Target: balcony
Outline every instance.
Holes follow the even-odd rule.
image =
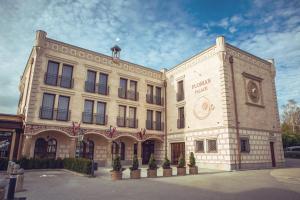
[[[138,119],[131,118],[117,117],[117,126],[120,127],[136,128],[138,127]]]
[[[103,95],[109,95],[109,87],[107,85],[103,84],[96,84],[93,82],[85,81],[85,92],[96,93]]]
[[[127,91],[123,88],[119,88],[118,90],[118,94],[119,98],[127,99],[135,101],[138,101],[139,97],[139,93],[135,91],[131,90],[127,90]]]
[[[176,97],[177,95],[177,101],[183,101],[184,99],[184,93],[177,93]]]
[[[44,82],[46,85],[59,86],[61,87],[70,89],[73,88],[74,82],[74,80],[72,78],[64,76],[60,76],[52,74],[46,73],[45,72],[44,81]]]
[[[156,96],[148,94],[146,94],[146,102],[150,104],[163,105],[164,101],[164,100],[165,99],[160,96]]]
[[[47,107],[40,107],[40,110],[39,115],[40,119],[56,120],[59,121],[68,121],[70,120],[70,116],[71,112],[70,110],[62,109],[55,109]]]
[[[163,131],[164,129],[164,123],[162,122],[157,122],[149,120],[146,120],[146,129],[149,130],[154,130]]]
[[[108,119],[107,115],[99,114],[95,114],[88,112],[83,112],[82,115],[82,121],[83,123],[92,124],[103,125],[107,125],[107,119]]]
[[[185,128],[185,118],[180,118],[182,119],[177,119],[177,128],[180,129]]]

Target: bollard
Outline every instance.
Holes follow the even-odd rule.
[[[22,168],[18,170],[16,178],[16,183],[15,192],[19,192],[23,191],[24,175],[24,168],[23,170]]]
[[[94,177],[94,160],[92,160],[91,172],[91,176]]]

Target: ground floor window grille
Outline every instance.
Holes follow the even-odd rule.
[[[196,148],[195,152],[198,153],[203,153],[204,151],[204,141],[202,140],[198,141],[196,141]]]
[[[241,138],[240,141],[240,148],[241,152],[245,153],[249,153],[250,152],[250,148],[249,139],[247,138]]]
[[[209,153],[213,153],[217,152],[217,140],[215,139],[211,139],[207,140],[207,150]]]

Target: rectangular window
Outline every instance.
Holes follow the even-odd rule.
[[[146,125],[146,129],[152,130],[153,128],[153,111],[151,110],[147,110],[147,116]]]
[[[135,101],[137,100],[137,83],[136,81],[130,80],[130,89],[128,94],[128,98]]]
[[[160,111],[156,111],[156,130],[162,130],[163,126],[161,120],[161,112]]]
[[[69,105],[70,97],[64,96],[59,96],[58,103],[57,116],[56,120],[68,121],[69,117]]]
[[[83,118],[83,122],[86,123],[93,123],[93,113],[94,101],[89,100],[85,100],[84,109]]]
[[[146,97],[147,103],[153,103],[153,86],[151,85],[147,85],[147,96]]]
[[[204,151],[204,141],[202,140],[198,141],[196,141],[196,145],[195,152],[198,153],[203,153]]]
[[[156,87],[156,104],[158,105],[162,105],[163,101],[162,103],[161,92],[161,87]]]
[[[217,140],[215,139],[211,139],[207,140],[207,152],[210,153],[216,153],[217,151]]]
[[[124,106],[120,105],[119,108],[119,115],[117,120],[118,126],[125,127],[126,125],[126,106]]]
[[[62,70],[62,74],[61,79],[60,86],[66,88],[72,88],[73,80],[72,81],[73,70],[73,66],[64,64]]]
[[[99,78],[99,86],[98,93],[103,95],[107,95],[108,93],[108,75],[103,73],[100,73]]]
[[[94,93],[95,91],[96,76],[96,72],[94,71],[88,70],[87,73],[87,79],[85,85],[85,89],[87,92],[91,92]]]
[[[97,105],[97,109],[96,124],[103,125],[107,124],[106,123],[106,103],[104,102],[98,102]]]
[[[247,138],[241,138],[240,141],[241,152],[245,153],[249,153],[250,152],[250,148],[249,139]]]
[[[43,98],[42,105],[41,109],[40,116],[42,119],[53,119],[54,105],[55,99],[55,95],[53,94],[44,93]]]
[[[51,61],[49,61],[48,64],[47,71],[45,77],[45,82],[46,84],[55,86],[57,85],[58,77],[59,67],[59,63]]]
[[[185,120],[184,111],[184,107],[180,107],[179,109],[178,107],[178,118],[177,127],[180,128],[184,128],[185,126]]]
[[[127,98],[127,79],[120,78],[119,93],[119,97],[122,98]]]
[[[136,115],[136,108],[134,107],[129,107],[129,122],[128,127],[132,128],[136,128],[137,124]]]
[[[184,100],[184,85],[183,80],[182,80],[178,82],[177,85],[177,101],[181,101]]]

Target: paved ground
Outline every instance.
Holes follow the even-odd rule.
[[[120,199],[124,200],[163,199],[177,200],[186,199],[201,199],[205,200],[216,199],[221,199],[230,200],[241,199],[258,200],[262,199],[283,200],[300,200],[300,160],[288,160],[287,164],[289,168],[263,170],[240,171],[234,172],[226,172],[208,171],[196,176],[161,178],[134,180],[127,180],[112,182],[107,175],[90,178],[73,175],[67,172],[57,171],[49,171],[27,172],[25,179],[25,192],[17,193],[17,196],[25,196],[29,199],[38,200],[87,200],[91,199],[112,200],[116,200]]]

